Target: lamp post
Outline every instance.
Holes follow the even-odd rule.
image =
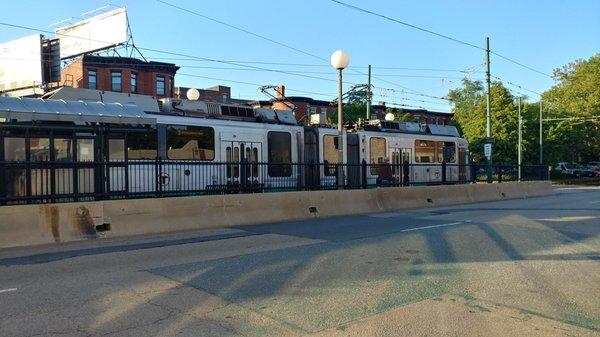
[[[343,190],[344,182],[343,157],[343,108],[342,97],[343,93],[342,84],[342,71],[349,65],[350,61],[349,55],[342,50],[336,50],[331,56],[331,65],[338,70],[339,75],[338,78],[338,178],[338,188]]]

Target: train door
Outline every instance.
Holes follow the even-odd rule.
[[[390,147],[389,150],[392,167],[392,172],[394,180],[397,184],[404,184],[412,182],[412,168],[409,164],[412,164],[412,150],[409,148],[394,147]],[[409,163],[408,171],[404,172],[404,163]]]
[[[226,168],[226,184],[230,185],[251,184],[257,184],[261,183],[261,177],[258,163],[260,158],[262,158],[262,144],[258,142],[230,141],[221,141],[221,148],[225,150],[222,153],[222,160],[227,163]]]
[[[402,149],[397,147],[392,147],[389,149],[390,157],[391,161],[390,161],[392,168],[392,173],[393,181],[397,184],[401,181],[402,181],[402,155]]]
[[[312,189],[317,187],[320,185],[319,174],[319,158],[318,135],[317,131],[313,128],[304,128],[304,161],[305,165],[303,166],[304,172],[304,187],[308,189]]]
[[[348,134],[346,138],[346,150],[347,169],[346,167],[347,181],[348,185],[352,188],[359,188],[361,181],[360,152],[359,145],[359,138],[357,134]]]

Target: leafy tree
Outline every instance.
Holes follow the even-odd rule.
[[[448,96],[454,103],[454,113],[453,124],[457,126],[463,137],[469,141],[473,158],[478,162],[484,162],[483,147],[486,141],[486,97],[482,82],[464,79],[462,87],[449,92]],[[517,162],[517,140],[518,134],[517,109],[514,103],[515,99],[508,89],[499,82],[493,82],[491,86],[492,136],[494,140],[492,162],[499,164],[513,164]]]
[[[571,120],[564,120],[544,121],[544,153],[547,163],[554,163],[560,161],[580,161],[584,162],[600,159],[600,53],[587,60],[578,60],[555,70],[554,75],[556,82],[554,86],[542,94],[542,100],[544,112],[544,118],[552,119],[571,118]]]

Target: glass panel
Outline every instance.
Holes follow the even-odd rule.
[[[157,132],[154,128],[152,131],[146,132],[134,132],[128,133],[127,138],[127,152],[129,160],[134,159],[155,159],[157,156]]]
[[[4,184],[5,184],[4,188],[6,192],[6,197],[11,197],[26,196],[26,171],[22,169],[7,169],[3,171],[5,175]]]
[[[50,194],[50,169],[31,169],[31,191],[33,196],[42,195],[46,195]]]
[[[71,194],[74,192],[73,187],[73,169],[69,168],[58,168],[54,170],[55,192],[57,194]]]
[[[431,163],[435,162],[435,141],[415,140],[415,161],[418,163]]]
[[[268,163],[279,164],[291,163],[291,134],[287,132],[268,132]],[[287,177],[291,176],[291,165],[268,165],[268,175],[274,177]]]
[[[94,193],[94,168],[82,168],[78,170],[78,187],[79,193]]]
[[[55,161],[73,161],[73,154],[72,141],[69,139],[64,139],[56,138],[54,141]]]
[[[325,135],[323,138],[323,164],[329,164],[338,163],[338,147],[337,136]],[[325,176],[335,176],[335,166],[325,165]]]
[[[387,163],[386,148],[386,140],[383,138],[374,137],[370,139],[370,164],[378,164]],[[379,175],[379,166],[371,166],[370,170],[372,175]]]
[[[209,127],[189,126],[169,125],[167,129],[167,155],[169,159],[188,160],[213,160],[215,148],[214,139],[214,129]],[[234,161],[239,161],[239,153],[236,160]]]
[[[6,161],[25,161],[26,156],[26,152],[25,138],[15,138],[6,137],[4,140],[4,156]]]
[[[124,143],[125,143],[123,139],[109,139],[109,160],[112,161],[124,161],[125,159],[125,148]]]
[[[258,177],[258,164],[256,164],[258,162],[258,150],[255,146],[253,149],[252,162],[255,163],[254,165],[253,163],[253,177]]]
[[[50,140],[47,138],[30,138],[30,161],[50,161]]]
[[[78,139],[77,142],[77,160],[81,162],[95,161],[94,160],[94,140],[92,139]]]
[[[226,162],[232,162],[232,149],[229,145],[227,148],[226,146]],[[231,173],[232,167],[229,163],[227,166],[227,178],[231,178]]]
[[[233,161],[237,163],[238,162],[239,162],[240,155],[239,152],[239,147],[235,146],[233,150]],[[239,178],[239,165],[234,165],[234,176],[235,178]]]

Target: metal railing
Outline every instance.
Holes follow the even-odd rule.
[[[165,160],[159,159],[151,160],[77,162],[67,161],[38,161],[0,162],[0,205],[35,203],[48,203],[133,198],[248,193],[337,189],[363,189],[377,187],[390,187],[422,185],[460,184],[486,182],[486,166],[429,163],[409,164],[391,164],[387,163],[371,164],[364,162],[356,164],[312,163],[209,162]],[[518,166],[512,165],[493,166],[493,177],[495,182],[517,181],[518,177]],[[521,166],[522,180],[548,180],[548,166]],[[343,180],[339,181],[338,170],[343,170]]]

